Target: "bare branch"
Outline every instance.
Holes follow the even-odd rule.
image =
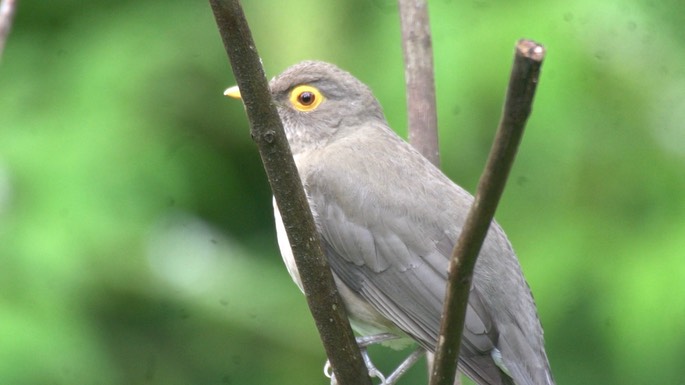
[[[439,157],[436,104],[433,67],[433,58],[428,11],[428,6],[426,0],[399,0],[402,35],[402,43],[404,56],[407,108],[408,114],[409,142],[437,167],[440,162]]]
[[[4,49],[11,27],[15,10],[15,0],[0,0],[0,59],[4,51]]]
[[[472,276],[477,257],[490,225],[503,190],[525,127],[525,123],[530,113],[542,63],[545,53],[544,47],[530,40],[521,40],[517,43],[515,56],[501,120],[486,166],[480,180],[474,202],[470,209],[463,230],[453,251],[449,266],[449,279],[446,292],[440,336],[435,354],[435,358],[430,385],[452,385],[457,367],[457,361],[469,293],[472,283]]]
[[[242,9],[238,0],[209,0],[236,78],[251,126],[251,134],[257,145],[284,223],[300,275],[307,300],[338,383],[344,385],[360,384],[371,385],[371,381],[355,340],[342,302],[335,285],[332,274],[322,250],[321,244],[279,116],[271,98],[266,78]]]

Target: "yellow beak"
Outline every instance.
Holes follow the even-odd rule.
[[[241,99],[241,96],[240,91],[237,85],[227,88],[224,92],[224,95],[235,99]]]

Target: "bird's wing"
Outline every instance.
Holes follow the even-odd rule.
[[[317,166],[315,172],[305,174],[305,185],[330,264],[334,272],[344,284],[371,304],[377,311],[419,342],[426,349],[433,351],[438,337],[447,273],[448,259],[460,227],[453,223],[463,219],[466,210],[457,210],[459,204],[468,207],[470,196],[451,182],[441,181],[440,187],[446,191],[431,191],[435,186],[422,185],[421,179],[417,181],[420,191],[414,191],[390,181],[383,181],[383,176],[370,174],[363,164],[351,164],[343,165],[338,162]],[[480,384],[502,384],[503,375],[490,356],[498,337],[490,314],[483,302],[479,290],[472,290],[467,311],[460,361],[465,372]],[[390,172],[396,172],[389,163],[380,168]],[[438,196],[425,196],[420,193],[429,191]],[[421,207],[437,215],[433,216],[416,207]]]
[[[415,338],[422,346],[430,351],[434,350],[438,336],[446,281],[447,258],[443,254],[421,255],[401,240],[403,235],[387,231],[378,231],[348,222],[338,214],[333,216],[317,216],[326,253],[333,270],[343,283],[370,303],[380,313],[405,332]],[[472,289],[467,309],[460,361],[463,370],[480,384],[502,384],[502,375],[489,354],[495,346],[497,334],[490,317],[482,302],[478,291]],[[340,210],[329,202],[327,206],[329,210]]]

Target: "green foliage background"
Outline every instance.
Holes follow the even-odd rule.
[[[204,1],[22,1],[0,67],[0,384],[325,384],[321,369],[325,358],[305,303],[283,266],[275,243],[269,189],[240,104],[223,98],[220,92],[234,82],[208,3]],[[442,1],[431,2],[443,168],[454,180],[473,192],[497,124],[516,39],[533,38],[549,47],[534,110],[498,216],[516,248],[537,301],[546,334],[549,356],[559,384],[683,384],[685,305],[685,29],[682,24],[685,3],[678,1]],[[245,1],[245,9],[269,77],[298,61],[311,58],[335,62],[373,87],[392,126],[402,133],[406,130],[399,20],[395,1],[327,1]],[[373,351],[385,368],[401,356],[381,348]],[[425,371],[418,367],[404,384],[424,382]]]

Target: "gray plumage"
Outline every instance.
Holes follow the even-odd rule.
[[[349,74],[330,64],[310,61],[294,65],[270,82],[272,94],[280,115],[332,269],[355,330],[363,334],[390,332],[411,338],[428,351],[434,350],[438,336],[447,275],[448,260],[472,201],[472,196],[453,182],[390,129],[379,104],[368,87]],[[496,385],[514,382],[518,385],[554,385],[544,347],[543,334],[532,296],[510,244],[501,228],[493,222],[483,246],[474,273],[459,361],[461,369],[479,385]],[[293,108],[290,92],[298,85],[309,85],[320,91],[324,99],[314,110],[305,112]],[[301,288],[300,282],[279,214],[276,210],[280,247],[290,273]]]

